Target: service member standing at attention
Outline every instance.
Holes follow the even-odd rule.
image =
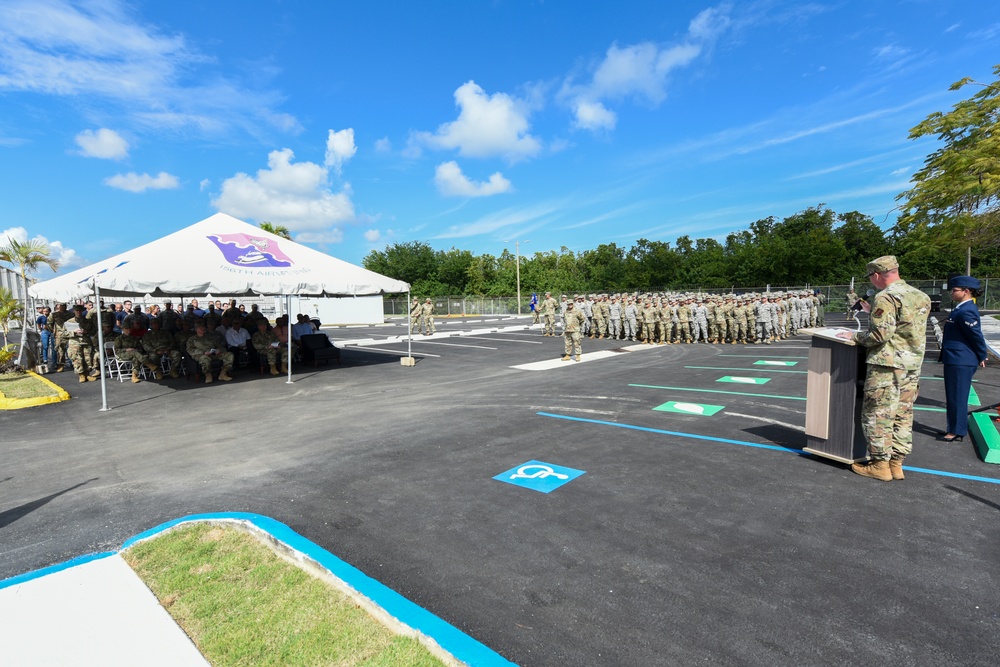
[[[544,320],[544,329],[543,336],[554,336],[556,312],[558,305],[555,299],[552,297],[551,292],[546,292],[544,300],[541,305],[542,313]]]
[[[864,464],[854,463],[850,469],[861,475],[884,481],[903,478],[902,462],[912,449],[913,406],[918,394],[918,381],[925,350],[927,320],[930,308],[930,297],[900,279],[896,256],[882,256],[867,265],[868,277],[878,291],[870,305],[865,301],[863,308],[870,312],[869,329],[864,332],[838,334],[843,338],[850,339],[867,349],[867,370],[861,414],[861,424],[868,446],[870,460]]]
[[[414,296],[410,311],[410,333],[416,333],[419,331],[423,310],[418,298]]]
[[[565,355],[561,361],[569,361],[571,358],[570,354],[575,354],[575,361],[580,362],[582,351],[581,347],[582,329],[586,321],[586,317],[580,309],[575,308],[573,302],[569,301],[566,305],[564,320],[564,331]]]
[[[434,324],[434,307],[431,298],[427,297],[422,308],[422,312],[426,330],[424,335],[430,335],[436,332]]]
[[[955,305],[944,325],[941,347],[941,360],[944,365],[944,378],[946,394],[946,415],[947,431],[940,439],[946,442],[962,441],[968,430],[968,400],[973,375],[979,367],[985,367],[987,358],[987,348],[981,328],[980,314],[973,298],[979,295],[980,281],[970,276],[956,276],[949,280],[948,286]]]

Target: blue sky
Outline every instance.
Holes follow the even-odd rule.
[[[579,252],[610,241],[629,248],[639,237],[673,242],[680,235],[719,238],[769,214],[781,218],[822,202],[839,212],[861,210],[886,228],[895,222],[894,201],[935,143],[907,139],[909,129],[933,111],[944,111],[974,91],[948,92],[950,83],[967,76],[988,83],[1000,58],[1000,4],[992,0],[669,2],[473,1],[401,2],[4,0],[0,4],[0,188],[3,204],[0,236],[43,237],[68,269],[94,262],[180,229],[220,211],[254,223],[266,220],[289,227],[295,239],[356,264],[371,250],[410,240],[498,255],[518,239],[522,255],[566,248]]]

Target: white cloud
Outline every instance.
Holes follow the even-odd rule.
[[[382,235],[379,229],[369,229],[364,232],[364,238],[370,243],[377,243],[381,239]]]
[[[339,243],[343,241],[343,232],[338,228],[331,228],[327,230],[314,232],[303,232],[295,235],[296,242],[303,243],[326,244]]]
[[[355,215],[348,184],[339,193],[330,190],[328,169],[312,162],[293,163],[294,153],[288,148],[272,151],[268,156],[268,168],[259,170],[255,177],[240,172],[224,181],[219,196],[210,202],[216,209],[237,217],[268,221],[288,227],[292,231],[320,231],[334,224],[352,221]]]
[[[326,168],[332,168],[337,171],[338,176],[341,172],[342,166],[356,154],[357,149],[354,142],[354,132],[352,128],[339,131],[329,130],[326,147],[325,164]]]
[[[104,180],[105,184],[111,187],[135,193],[140,193],[150,189],[175,189],[180,186],[179,179],[175,176],[162,171],[155,177],[145,173],[141,174],[130,172],[126,174],[117,174]]]
[[[633,98],[657,106],[667,98],[667,80],[671,72],[692,63],[695,59],[707,52],[732,23],[728,5],[702,10],[690,23],[687,34],[679,44],[664,47],[649,41],[622,47],[613,43],[608,49],[602,61],[594,67],[589,82],[581,84],[570,77],[563,84],[559,97],[573,109],[575,127],[593,131],[613,129],[617,122],[617,114],[607,107],[606,101]]]
[[[617,115],[613,112],[609,111],[601,102],[589,102],[581,99],[577,104],[575,125],[581,129],[594,130],[600,130],[602,129],[613,130],[617,123]]]
[[[136,19],[137,10],[123,0],[74,1],[66,0],[5,0],[0,3],[0,24],[4,38],[0,39],[0,90],[87,99],[93,106],[109,102],[134,122],[154,130],[192,128],[218,135],[235,127],[255,133],[262,124],[288,133],[301,130],[295,117],[275,110],[284,100],[278,92],[259,88],[216,74],[214,59],[199,52],[197,46],[178,33],[167,34]],[[256,68],[253,75],[259,76],[263,68]]]
[[[119,160],[128,156],[129,143],[115,131],[105,128],[101,128],[97,130],[85,130],[76,136],[75,140],[81,149],[81,156]]]
[[[377,153],[387,153],[391,152],[392,146],[391,142],[388,137],[384,137],[377,140],[374,145],[374,148]]]
[[[511,182],[502,176],[501,172],[496,172],[490,176],[489,180],[485,182],[475,182],[466,177],[462,172],[458,164],[454,161],[450,161],[437,166],[435,176],[435,182],[440,192],[446,196],[476,197],[487,196],[504,193],[511,190]]]
[[[211,183],[210,179],[205,178],[201,180],[199,184],[199,191],[203,192],[210,187]]]
[[[60,241],[50,241],[42,235],[36,235],[31,239],[48,245],[50,252],[49,257],[59,262],[60,270],[72,267],[82,262],[74,250],[64,247]],[[12,239],[22,243],[26,242],[29,238],[27,230],[23,227],[14,227],[0,231],[0,246],[7,245]],[[43,273],[52,273],[47,267],[40,267],[39,272]]]
[[[440,125],[435,133],[423,132],[414,133],[410,144],[437,149],[456,150],[463,156],[476,158],[501,157],[513,162],[536,155],[541,149],[541,143],[528,132],[530,128],[529,119],[530,105],[526,102],[503,93],[488,94],[472,80],[457,88],[454,94],[456,104],[460,110],[457,120]]]

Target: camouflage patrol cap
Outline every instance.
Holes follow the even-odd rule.
[[[866,271],[869,276],[873,273],[881,273],[900,268],[899,267],[897,259],[894,255],[887,255],[876,259],[866,265]]]

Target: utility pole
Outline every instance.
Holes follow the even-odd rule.
[[[521,292],[520,288],[519,261],[519,247],[520,241],[515,240],[516,270],[517,308],[517,312],[520,317],[521,314]],[[530,243],[527,239],[524,243]],[[505,243],[510,243],[510,241],[505,241]]]

